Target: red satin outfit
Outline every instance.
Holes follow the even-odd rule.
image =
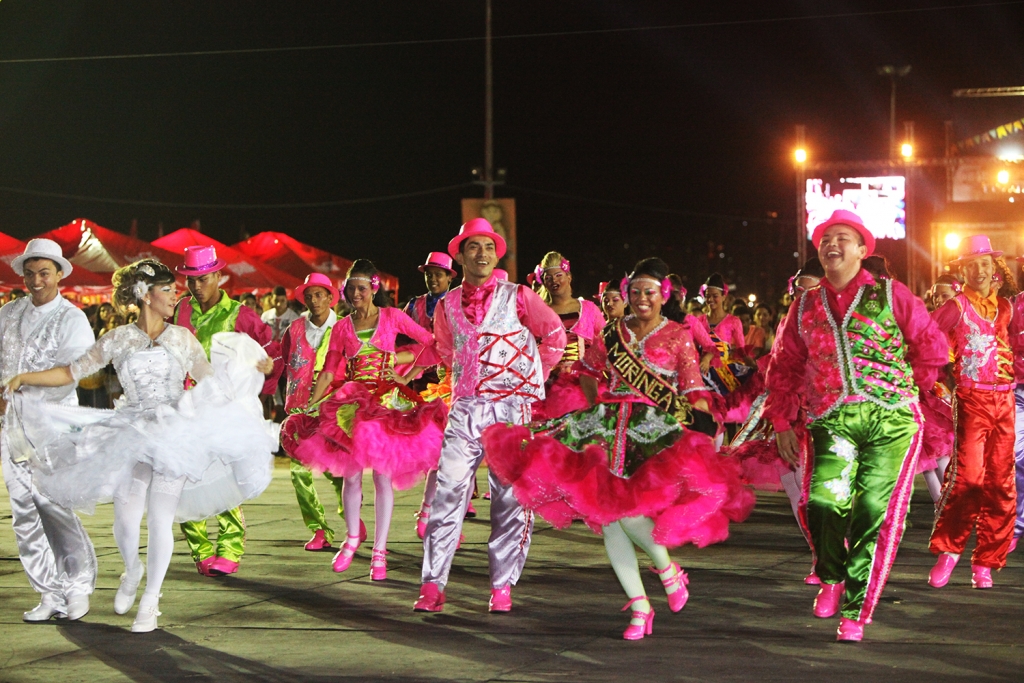
[[[947,333],[954,356],[956,445],[945,479],[930,543],[932,553],[962,553],[972,530],[977,527],[977,542],[971,564],[997,569],[1004,567],[1014,527],[1016,499],[1014,472],[1015,415],[1013,358],[1009,329],[1013,312],[1008,300],[993,295],[983,298],[968,289],[936,310],[933,316],[940,329]]]

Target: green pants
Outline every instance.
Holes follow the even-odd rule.
[[[846,582],[842,613],[845,618],[868,622],[881,595],[902,536],[913,485],[914,472],[920,448],[920,412],[916,405],[899,409],[890,409],[866,401],[844,405],[830,415],[809,425],[814,444],[813,461],[804,480],[804,498],[807,502],[808,529],[817,555],[816,572],[824,584]]]
[[[215,549],[209,538],[206,520],[187,522],[181,524],[181,529],[189,546],[193,561],[198,562],[215,555],[238,563],[244,553],[245,535],[245,521],[241,506],[216,516],[218,527],[217,545]]]
[[[328,544],[334,540],[335,532],[327,523],[324,509],[313,483],[313,472],[293,459],[290,466],[291,481],[295,490],[297,500],[304,524],[312,533],[322,529]],[[328,473],[323,474],[334,486],[338,500],[338,515],[343,517],[343,506],[342,495],[344,479],[334,477]]]

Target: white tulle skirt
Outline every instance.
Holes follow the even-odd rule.
[[[176,515],[177,522],[203,519],[230,509],[261,494],[271,482],[273,453],[277,449],[279,426],[264,420],[258,394],[263,378],[254,367],[263,350],[246,335],[220,334],[211,354],[215,373],[182,395],[175,404],[105,410],[45,403],[16,393],[14,399],[16,423],[6,425],[10,436],[24,438],[32,453],[34,479],[41,493],[64,507],[92,514],[96,504],[127,498],[136,463],[145,463],[166,479],[186,478]]]

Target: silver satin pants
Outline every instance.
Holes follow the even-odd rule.
[[[11,449],[5,434],[0,433],[0,458],[4,480],[9,493],[14,530],[20,558],[30,583],[34,590],[49,597],[53,604],[62,608],[69,597],[92,594],[95,587],[97,568],[97,560],[93,546],[80,520],[75,513],[50,501],[34,486],[30,462],[14,462],[11,458]]]
[[[526,424],[530,417],[529,407],[516,403],[469,397],[457,399],[451,408],[442,446],[437,476],[437,490],[426,527],[422,583],[436,583],[444,590],[462,529],[465,507],[472,493],[475,474],[484,456],[481,440],[483,430],[495,423]],[[493,589],[515,584],[521,575],[528,554],[533,523],[533,514],[524,509],[515,498],[511,487],[504,486],[491,474],[489,478],[491,531],[488,543],[490,578]]]

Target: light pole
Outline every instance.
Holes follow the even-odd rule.
[[[807,257],[806,212],[805,198],[806,188],[806,171],[807,153],[805,145],[805,136],[806,126],[797,124],[795,128],[796,138],[796,147],[794,153],[794,165],[796,181],[796,218],[797,252],[798,267],[803,267]]]
[[[877,74],[890,77],[891,85],[890,112],[890,128],[889,155],[890,159],[895,159],[897,155],[896,138],[896,101],[897,79],[907,76],[911,70],[911,65],[906,65],[898,67],[891,65],[886,65],[877,68]]]

